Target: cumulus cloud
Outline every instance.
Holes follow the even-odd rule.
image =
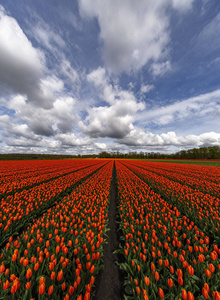
[[[87,79],[88,81],[93,83],[96,87],[99,87],[103,88],[107,83],[106,72],[104,68],[99,67],[99,68],[93,71],[87,75]]]
[[[95,143],[94,145],[99,149],[103,151],[107,150],[107,146],[106,143]]]
[[[175,132],[171,132],[159,134],[154,134],[150,132],[146,132],[142,129],[137,127],[130,131],[130,132],[127,136],[122,139],[117,140],[119,143],[124,144],[131,146],[170,146],[168,145],[181,146],[194,147],[211,145],[215,145],[220,146],[220,133],[212,132],[204,133],[200,135],[177,136]]]
[[[1,7],[0,12],[0,41],[1,39],[0,48],[0,81],[8,87],[14,91],[31,96],[33,101],[43,101],[44,99],[39,86],[41,76],[42,76],[45,66],[45,59],[43,53],[37,49],[33,47],[31,43],[27,38],[24,33],[15,19],[5,14],[4,10]]]
[[[100,37],[104,42],[103,57],[108,68],[114,71],[129,71],[132,69],[136,70],[140,68],[152,59],[157,60],[163,53],[165,46],[169,43],[168,26],[169,24],[168,19],[164,13],[164,8],[163,1],[140,1],[136,2],[132,1],[117,1],[113,2],[109,0],[102,1],[98,0],[92,2],[85,0],[79,2],[81,14],[91,17],[97,17],[100,28]]]
[[[21,28],[16,20],[12,17],[6,14],[3,8],[0,6],[0,79],[0,87],[5,88],[5,87],[13,93],[26,96],[28,102],[32,102],[36,107],[40,107],[48,109],[52,107],[54,100],[58,96],[64,91],[65,86],[64,81],[59,78],[55,75],[51,76],[47,68],[45,55],[43,51],[34,47]],[[55,49],[59,52],[53,45],[61,47],[65,47],[65,43],[59,35],[52,32],[47,28],[47,30],[40,29],[36,26],[35,30],[37,39],[50,49]],[[79,78],[77,73],[66,58],[60,53],[60,63],[59,70],[70,82],[79,85]]]
[[[83,123],[83,121],[79,122],[80,127],[84,132],[92,137],[102,137],[121,138],[128,134],[133,127],[133,122],[135,119],[135,115],[137,111],[144,109],[145,105],[141,102],[137,102],[137,101],[133,93],[131,92],[119,89],[119,87],[111,85],[108,81],[108,78],[104,69],[100,68],[90,73],[87,77],[88,81],[93,82],[94,84],[100,92],[100,96],[108,105],[104,106],[94,107],[87,109],[88,115]]]
[[[63,134],[59,134],[55,136],[56,139],[61,142],[62,146],[72,147],[73,146],[83,146],[91,144],[91,140],[87,137],[78,137],[73,133],[67,133]]]
[[[14,111],[16,119],[14,121],[18,122],[22,122],[27,125],[30,131],[37,135],[52,136],[58,133],[65,133],[73,129],[75,123],[77,118],[73,111],[76,100],[70,97],[64,97],[58,98],[54,101],[53,106],[49,109],[40,108],[36,109],[32,104],[27,102],[27,98],[23,96],[19,95],[14,97],[10,100],[8,104],[8,108]]]
[[[81,0],[79,5],[82,18],[97,18],[100,28],[100,38],[103,42],[103,58],[108,69],[114,72],[120,72],[125,71],[138,70],[147,63],[153,61],[158,61],[165,58],[167,54],[167,47],[170,41],[168,8],[171,7],[181,12],[185,12],[191,8],[193,0],[188,0],[184,1],[178,0],[161,0],[135,1],[131,0],[125,1],[97,0],[92,1],[86,0]]]
[[[76,83],[79,79],[77,73],[59,49],[65,47],[65,42],[58,34],[50,30],[46,23],[42,22],[41,26],[37,25],[34,27],[35,39],[45,47],[54,52],[58,62],[59,72],[53,72],[52,76],[48,69],[45,52],[34,47],[21,28],[16,20],[5,12],[4,8],[0,5],[0,87],[4,87],[7,92],[7,101],[2,93],[1,102],[8,114],[0,115],[1,132],[5,142],[9,145],[19,147],[31,147],[33,143],[37,147],[52,147],[56,144],[59,148],[63,140],[59,140],[53,142],[49,139],[59,135],[66,134],[72,131],[78,118],[74,112],[75,99],[69,96],[63,78],[65,77],[71,83]],[[62,80],[58,76],[58,74],[62,76]]]

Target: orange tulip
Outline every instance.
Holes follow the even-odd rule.
[[[11,288],[11,292],[12,294],[16,292],[20,287],[19,279],[17,277],[13,282],[13,284]]]
[[[90,280],[90,284],[93,285],[95,281],[95,277],[92,275]]]
[[[84,296],[83,300],[90,300],[90,293],[88,292],[86,292]]]
[[[136,286],[136,291],[137,295],[140,295],[141,293],[140,287],[138,286]]]
[[[34,266],[34,270],[37,271],[39,267],[39,263],[37,262]]]
[[[159,297],[162,298],[164,298],[164,293],[163,289],[159,288],[158,293],[159,293]]]
[[[215,272],[215,268],[213,264],[209,264],[209,269],[213,274]]]
[[[95,266],[93,264],[90,269],[90,273],[92,274],[94,272],[95,268]]]
[[[27,288],[25,289],[30,289],[31,285],[31,282],[27,282],[25,286]]]
[[[202,293],[205,299],[208,299],[209,297],[208,291],[203,287],[202,289]]]
[[[187,269],[189,274],[192,276],[193,274],[194,276],[194,269],[190,264]]]
[[[204,283],[204,287],[208,292],[209,294],[210,289],[208,284],[206,283]]]
[[[183,278],[182,277],[178,277],[178,282],[182,287],[183,283]]]
[[[211,277],[211,273],[210,270],[206,269],[205,268],[205,273],[207,277]]]
[[[168,285],[170,288],[173,287],[173,281],[170,277],[168,280]]]
[[[213,296],[215,300],[220,300],[220,293],[216,291],[213,291]]]
[[[7,279],[6,282],[3,283],[3,290],[4,290],[8,289],[9,285],[9,281]]]
[[[188,292],[188,300],[194,300],[194,298],[193,294],[189,291]]]
[[[54,271],[52,271],[51,274],[50,278],[52,279],[50,280],[54,280],[56,275]]]
[[[184,289],[182,289],[182,296],[183,300],[187,300],[188,295],[187,297],[187,291]]]
[[[40,284],[39,289],[39,294],[42,295],[45,291],[45,283],[41,283],[43,284]]]
[[[48,294],[49,296],[53,293],[53,289],[54,289],[53,285],[51,285],[48,290]]]
[[[69,300],[70,298],[69,299],[69,294],[67,293],[64,298],[64,300]]]
[[[146,276],[145,275],[144,281],[147,286],[149,286],[150,285],[150,281],[148,277]]]
[[[40,285],[44,283],[45,283],[45,277],[43,276],[41,276],[39,280],[39,285]]]
[[[212,259],[212,260],[216,260],[218,257],[218,255],[216,251],[213,251],[210,256]]]
[[[156,270],[155,275],[155,280],[158,281],[160,277],[158,272]]]
[[[57,279],[59,281],[61,281],[63,277],[63,273],[62,269],[58,272]]]
[[[26,273],[26,279],[29,279],[32,275],[32,270],[29,268]]]

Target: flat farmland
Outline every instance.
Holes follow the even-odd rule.
[[[127,300],[166,299],[220,299],[220,168],[212,166],[170,163],[134,160],[93,159],[79,160],[0,161],[0,299],[65,299],[88,300],[123,299]]]

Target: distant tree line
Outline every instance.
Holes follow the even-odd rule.
[[[63,155],[45,154],[34,154],[16,153],[11,153],[7,154],[0,154],[0,160],[40,160],[57,159],[68,159],[73,158],[73,155]]]
[[[44,154],[20,154],[16,153],[12,154],[0,154],[0,160],[22,160],[57,159],[65,159],[96,158],[112,158],[135,159],[220,159],[220,147],[216,146],[208,147],[195,148],[186,150],[182,150],[174,154],[162,154],[158,152],[142,152],[144,151],[139,152],[133,151],[135,152],[122,153],[118,151],[116,152],[106,152],[104,151],[98,154],[74,155],[66,155]]]
[[[220,159],[220,147],[216,146],[211,146],[213,147],[207,147],[195,148],[186,150],[182,150],[174,154],[163,154],[156,152],[135,152],[137,151],[126,153],[115,152],[111,153],[105,152],[101,152],[98,157],[101,158],[115,158],[146,159]]]

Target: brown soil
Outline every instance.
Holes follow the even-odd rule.
[[[104,246],[104,259],[103,257],[104,265],[104,270],[100,272],[96,280],[95,287],[96,285],[94,300],[118,300],[123,299],[123,275],[119,269],[119,267],[114,262],[119,260],[118,254],[113,254],[113,252],[119,248],[119,236],[117,220],[118,219],[117,212],[117,196],[116,173],[115,164],[114,164],[112,176],[111,189],[110,193],[109,216],[109,221],[108,228],[110,229],[107,233],[108,235],[107,242]]]

